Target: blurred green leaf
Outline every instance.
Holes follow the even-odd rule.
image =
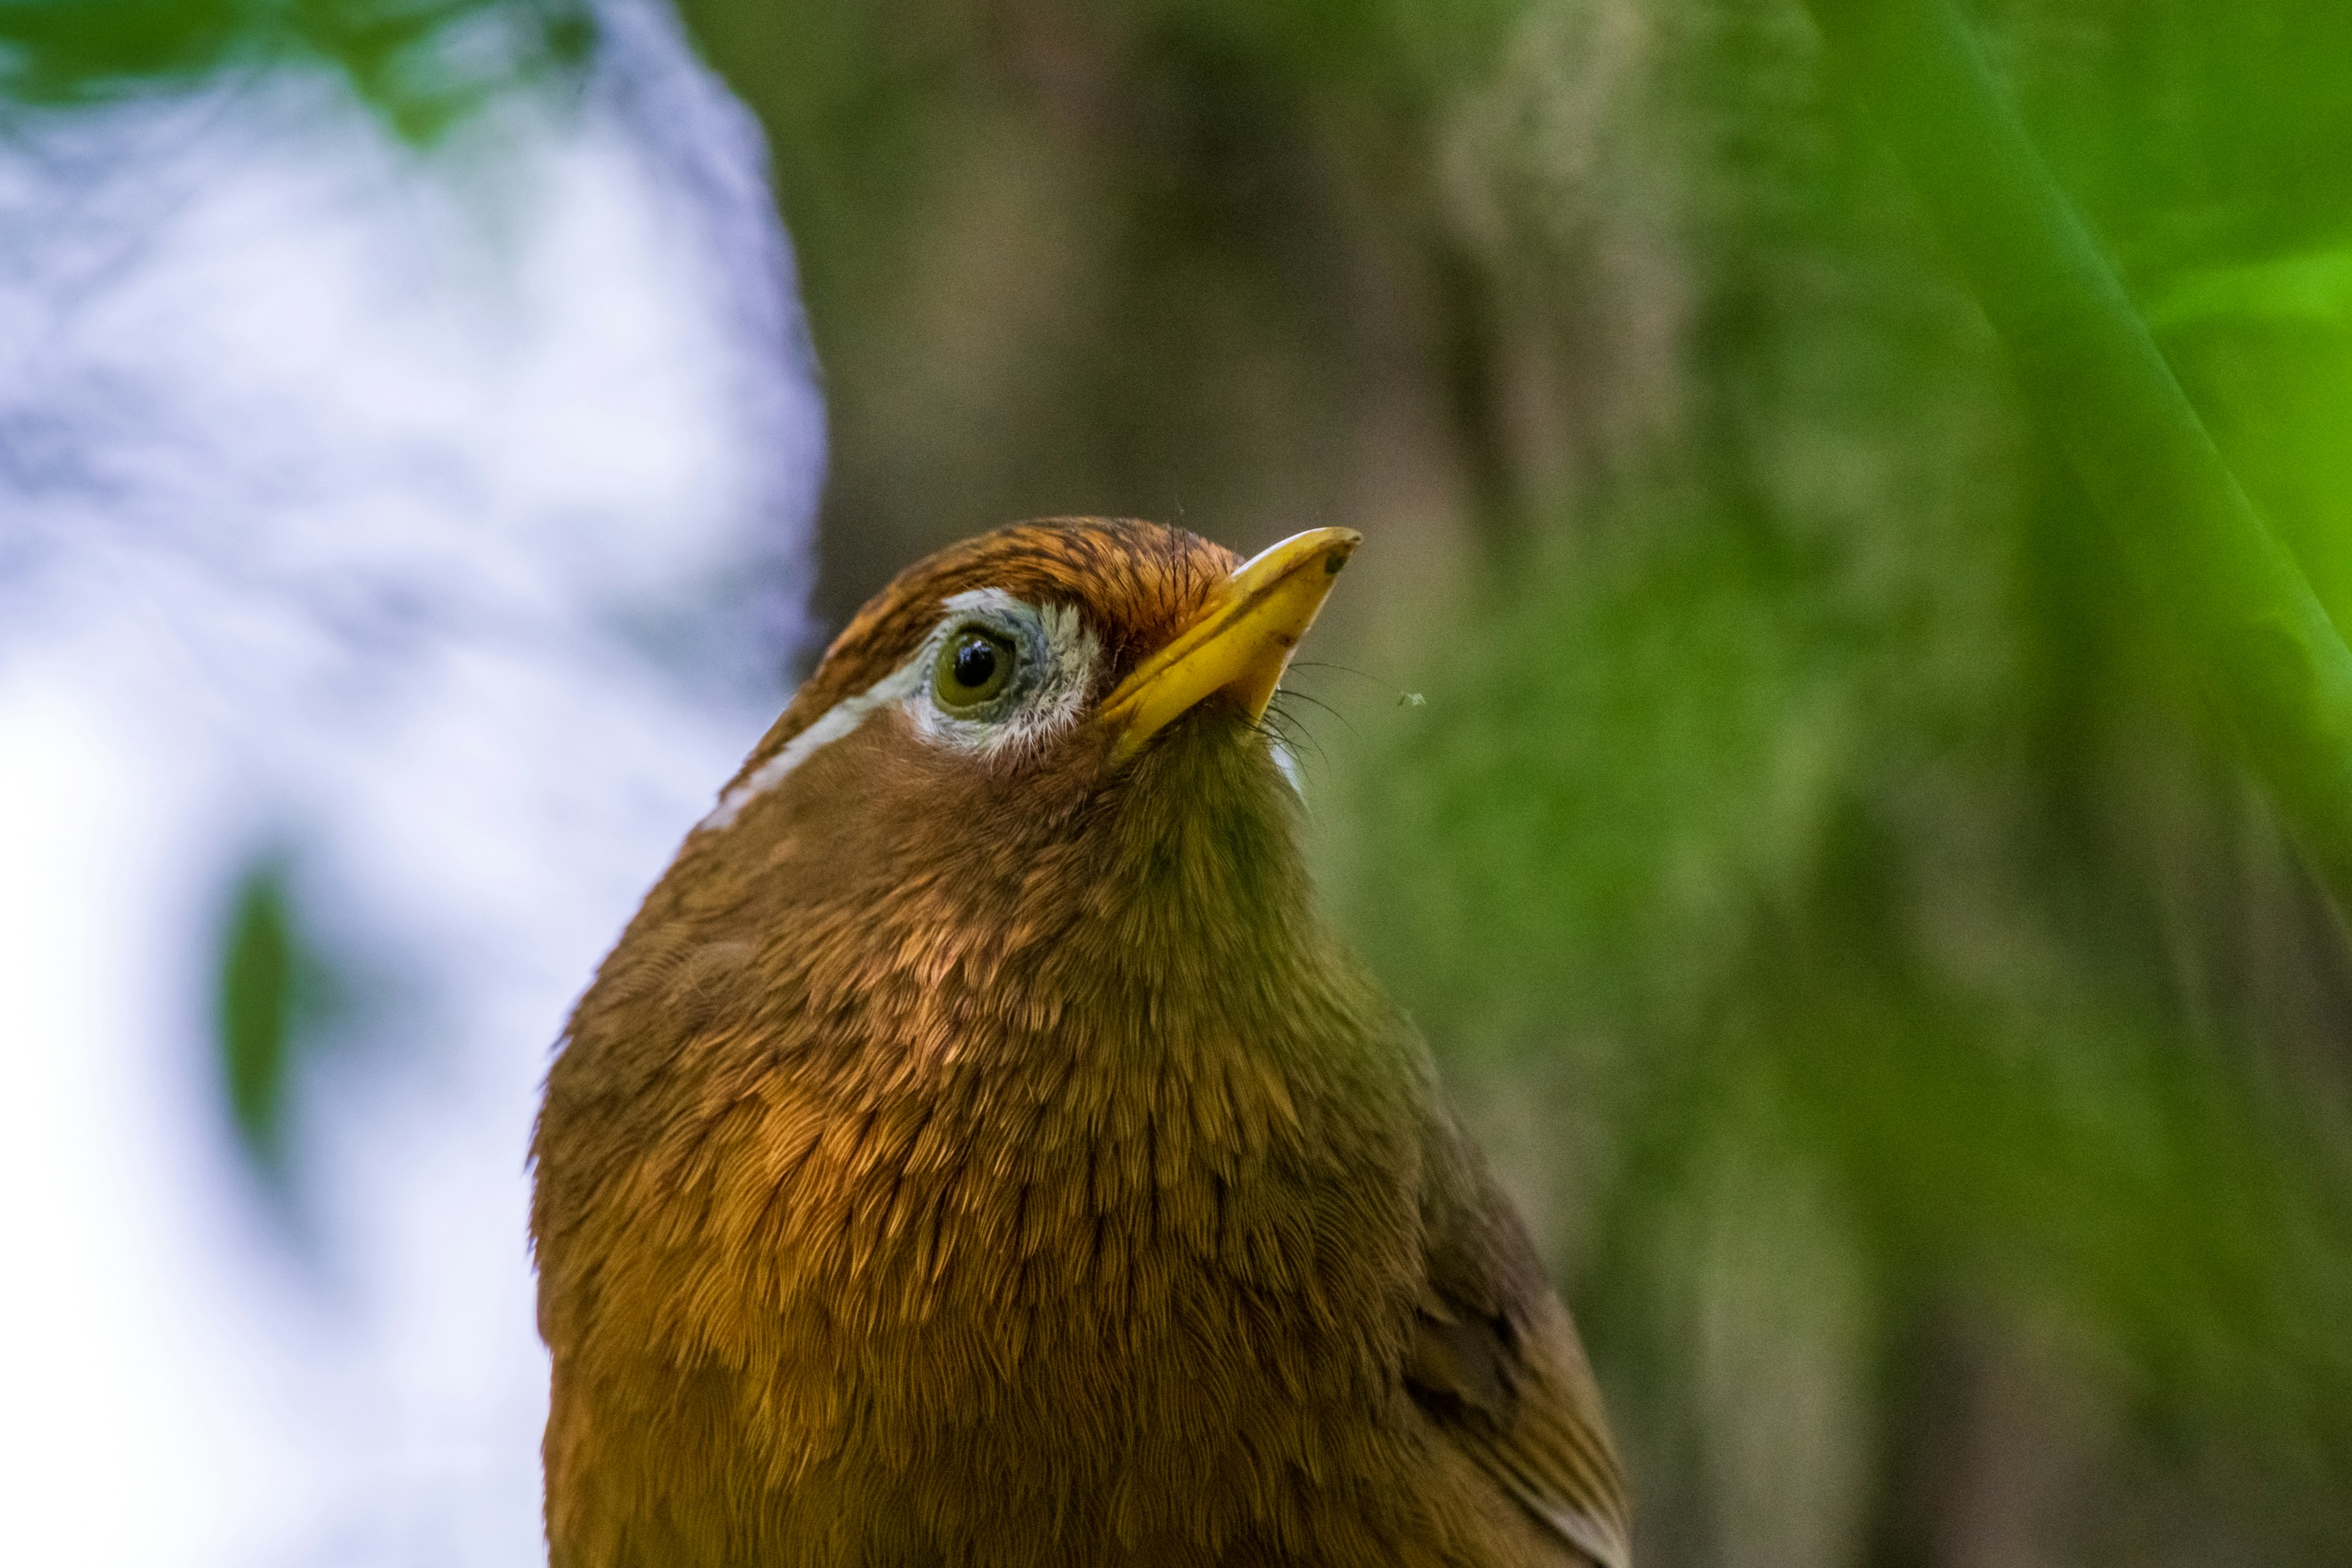
[[[2330,247],[2252,263],[2189,269],[2174,276],[2148,309],[2151,324],[2162,332],[2211,323],[2280,323],[2340,329],[2352,323],[2352,247]]]
[[[211,68],[225,56],[253,20],[250,0],[0,0],[0,92],[26,102],[72,101],[131,79],[184,76]]]
[[[238,879],[221,935],[215,995],[216,1068],[237,1142],[253,1168],[276,1186],[289,1181],[293,1125],[302,1074],[322,1047],[334,1012],[337,984],[331,965],[306,932],[295,904],[289,864],[275,856],[257,862]]]
[[[30,104],[67,106],[174,87],[225,69],[310,60],[343,70],[359,97],[410,142],[428,142],[499,92],[580,66],[593,47],[596,27],[588,0],[0,0],[0,98]]]
[[[1894,150],[2014,361],[2021,387],[2038,426],[2069,461],[2103,517],[2117,564],[2160,609],[2162,626],[2185,647],[2206,695],[2289,820],[2313,865],[2346,909],[2352,909],[2352,656],[2295,559],[2249,503],[2110,266],[1994,82],[1979,41],[1948,0],[1810,0],[1841,68]]]

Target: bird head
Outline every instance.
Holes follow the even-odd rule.
[[[1295,804],[1261,719],[1291,658],[1360,536],[1336,527],[1299,533],[1247,560],[1184,531],[1129,521],[1073,520],[1018,524],[944,550],[907,570],[855,616],[688,843],[674,874],[741,929],[789,930],[803,952],[829,951],[840,959],[840,984],[871,981],[875,965],[916,963],[939,980],[954,965],[1085,928],[1116,966],[1156,960],[1185,968],[1292,921],[1305,895],[1289,819]]]
[[[1253,725],[1262,717],[1297,646],[1361,536],[1345,528],[1321,528],[1288,538],[1244,563],[1234,552],[1183,531],[1132,521],[1085,519],[1017,524],[942,551],[908,569],[860,612],[730,784],[706,826],[724,826],[818,749],[879,715],[897,740],[963,760],[966,773],[1000,779],[1059,771],[1100,785],[1128,768],[1163,731],[1203,708]]]

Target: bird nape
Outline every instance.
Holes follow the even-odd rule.
[[[1322,528],[1248,561],[1183,531],[1121,520],[1024,523],[954,546],[911,567],[853,619],[647,897],[571,1017],[533,1141],[540,1320],[554,1364],[544,1456],[551,1568],[948,1564],[1528,1565],[1627,1563],[1626,1493],[1583,1352],[1514,1214],[1444,1104],[1424,1044],[1316,921],[1297,838],[1298,807],[1260,717],[1359,536]]]

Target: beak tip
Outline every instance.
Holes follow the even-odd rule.
[[[1356,531],[1345,529],[1335,529],[1328,531],[1333,535],[1324,552],[1323,563],[1326,575],[1336,575],[1347,565],[1353,552],[1363,542],[1363,536]]]

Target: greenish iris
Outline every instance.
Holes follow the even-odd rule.
[[[1016,671],[1017,653],[1010,639],[979,627],[968,627],[952,634],[941,647],[935,668],[934,691],[939,706],[950,712],[962,712],[987,704],[1008,689]]]

